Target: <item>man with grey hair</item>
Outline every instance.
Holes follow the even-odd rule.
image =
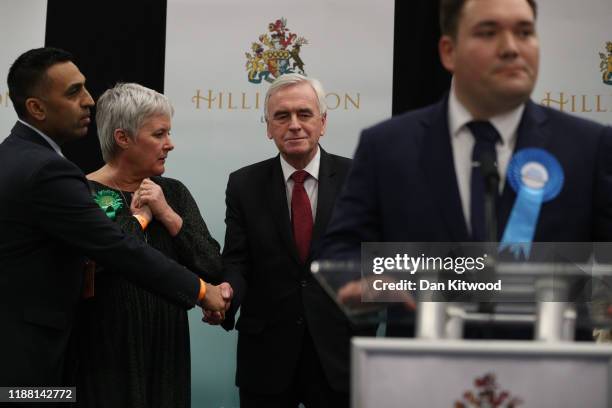
[[[309,267],[332,212],[335,201],[350,167],[350,160],[325,152],[319,145],[319,139],[325,134],[327,119],[324,92],[319,81],[296,74],[287,74],[276,79],[267,92],[265,110],[268,138],[274,141],[280,153],[276,157],[245,167],[230,174],[226,194],[226,234],[223,255],[225,279],[234,287],[234,300],[222,326],[228,330],[234,327],[233,316],[238,306],[243,306],[235,329],[239,330],[236,383],[240,388],[241,407],[297,407],[301,401],[307,407],[347,407],[349,379],[349,340],[355,331],[343,314],[312,277]],[[208,319],[217,322],[213,315]]]

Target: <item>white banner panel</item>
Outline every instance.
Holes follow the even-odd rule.
[[[459,408],[495,407],[504,408],[609,408],[612,403],[610,388],[612,368],[612,347],[585,343],[552,343],[517,341],[461,341],[451,340],[431,341],[412,339],[388,339],[352,338],[352,408],[384,407],[389,408],[420,407]]]
[[[612,124],[612,31],[609,26],[612,19],[612,0],[591,0],[580,2],[569,0],[539,0],[538,28],[541,42],[541,65],[539,81],[533,96],[534,101],[557,109],[606,124]]]
[[[3,1],[0,5],[0,26],[5,36],[0,45],[0,142],[8,135],[17,118],[8,94],[8,90],[6,80],[10,66],[19,55],[30,49],[44,46],[46,19],[47,0],[22,0],[18,1]]]
[[[265,0],[254,2],[234,0],[168,0],[165,89],[175,108],[172,133],[176,149],[169,155],[167,175],[182,180],[193,194],[214,237],[222,243],[224,238],[225,190],[229,172],[278,154],[274,143],[267,139],[263,113],[264,96],[270,81],[284,71],[302,72],[321,81],[326,89],[329,110],[327,133],[320,141],[326,151],[352,157],[361,129],[391,116],[392,93],[394,0],[313,0],[309,1]],[[201,324],[196,311],[190,314],[192,337],[192,388],[193,406],[225,407],[238,405],[234,384],[236,337],[216,328],[209,328]]]
[[[194,194],[210,225],[214,236],[221,239],[224,229],[224,193],[228,175],[231,171],[277,154],[273,142],[267,139],[263,113],[264,96],[269,84],[264,78],[273,79],[287,62],[289,69],[299,72],[301,63],[306,74],[321,80],[326,89],[329,108],[327,133],[320,143],[330,152],[352,157],[360,130],[391,115],[393,54],[393,0],[373,2],[369,0],[313,0],[308,2],[271,0],[248,2],[233,0],[168,0],[165,90],[176,108],[173,131],[176,147],[168,163],[169,174],[184,181]]]

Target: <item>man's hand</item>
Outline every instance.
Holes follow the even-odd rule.
[[[203,316],[202,321],[206,322],[212,325],[219,325],[224,321],[225,317],[225,313],[231,305],[231,301],[233,297],[233,290],[230,284],[225,282],[216,287],[221,289],[221,294],[226,303],[224,310],[211,310],[203,306]]]
[[[356,309],[372,307],[372,302],[384,300],[390,303],[403,303],[407,310],[413,310],[417,307],[413,297],[408,293],[401,291],[390,293],[375,291],[372,287],[373,277],[365,277],[361,279],[349,282],[340,288],[337,293],[337,301],[347,307]],[[384,277],[386,281],[395,282],[393,278]],[[381,279],[379,276],[375,279]]]
[[[230,284],[225,282],[217,286],[206,283],[206,294],[201,305],[204,310],[214,312],[220,312],[224,314],[229,308],[231,304],[231,300],[233,296],[233,291]]]
[[[220,325],[225,319],[225,313],[223,312],[214,312],[207,310],[203,310],[203,316],[202,321],[207,323],[211,325]]]

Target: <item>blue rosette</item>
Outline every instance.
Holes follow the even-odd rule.
[[[508,167],[507,176],[508,182],[517,194],[517,197],[505,229],[499,248],[499,252],[508,249],[518,259],[523,255],[525,259],[529,258],[532,243],[542,203],[555,199],[563,188],[564,180],[564,172],[558,160],[551,154],[545,150],[538,148],[525,148],[514,154]]]

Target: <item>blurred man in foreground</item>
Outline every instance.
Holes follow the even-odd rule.
[[[436,104],[392,118],[364,131],[360,140],[345,190],[339,198],[322,247],[321,259],[340,259],[358,256],[361,242],[462,242],[487,240],[484,205],[485,197],[484,158],[489,157],[500,180],[493,188],[497,210],[498,242],[506,233],[520,242],[578,242],[609,241],[612,236],[612,129],[537,105],[529,99],[537,79],[539,64],[539,44],[536,28],[536,4],[534,0],[441,0],[441,36],[439,50],[442,65],[454,75],[450,93]],[[506,175],[524,174],[525,164],[536,163],[543,196],[540,207],[521,207],[536,215],[524,229],[515,220],[525,215],[525,211],[515,211],[518,193],[527,181],[518,177],[508,183]],[[343,300],[361,298],[360,285],[353,284],[341,293]],[[528,162],[520,162],[515,154],[532,147]]]

